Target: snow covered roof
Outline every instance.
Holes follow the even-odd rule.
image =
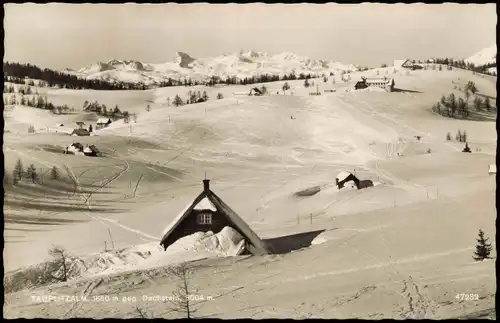
[[[72,145],[66,148],[68,149],[66,150],[71,151],[78,151],[79,153],[80,149],[77,147]]]
[[[99,151],[94,145],[90,145],[90,146],[85,147],[83,150],[84,153],[98,153]]]
[[[89,136],[90,134],[88,130],[86,129],[74,129],[72,133],[73,134],[80,136]]]
[[[367,84],[380,83],[385,83],[389,84],[394,81],[393,80],[392,78],[369,78],[365,79],[365,81]]]
[[[495,173],[496,175],[496,166],[495,164],[491,164],[490,163],[488,172],[491,173]]]
[[[394,67],[399,67],[403,66],[406,62],[409,62],[409,59],[405,59],[401,60],[394,60]]]
[[[111,119],[109,118],[99,118],[96,123],[99,124],[103,124],[110,123],[111,121]]]
[[[217,211],[217,209],[213,203],[206,197],[202,199],[193,209],[198,210],[206,210]]]
[[[336,178],[337,179],[340,181],[341,181],[345,180],[348,176],[353,175],[349,172],[344,171],[340,173],[339,173]]]
[[[195,209],[206,209],[215,210],[225,215],[230,222],[243,234],[248,243],[252,245],[249,251],[250,251],[254,254],[268,254],[269,252],[267,247],[264,243],[242,218],[240,217],[226,204],[214,193],[207,187],[179,214],[178,214],[170,224],[164,229],[162,238],[160,244],[164,242],[168,237],[185,218]]]

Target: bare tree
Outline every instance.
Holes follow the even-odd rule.
[[[138,318],[145,319],[152,319],[153,317],[148,316],[148,313],[140,308],[136,304],[136,311],[138,315]]]
[[[167,268],[167,274],[175,280],[177,281],[177,288],[173,295],[172,299],[167,301],[174,312],[182,313],[187,318],[193,318],[193,316],[197,311],[194,307],[192,293],[192,287],[190,283],[194,272],[194,269],[187,263],[183,263]]]
[[[61,281],[66,282],[68,278],[68,268],[66,262],[69,259],[67,251],[62,247],[58,246],[53,246],[49,251],[49,255],[53,257],[55,260],[57,267],[55,268],[60,268],[62,269],[62,273],[59,277],[52,275],[53,278],[58,280]]]

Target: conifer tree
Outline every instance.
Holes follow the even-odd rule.
[[[58,170],[56,166],[53,166],[50,173],[51,179],[56,180],[59,178]]]
[[[482,100],[480,98],[476,96],[474,99],[473,103],[474,103],[475,108],[477,111],[481,111],[482,109]]]
[[[32,164],[28,167],[27,172],[27,176],[31,179],[33,183],[35,183],[38,177],[37,171],[35,166]]]
[[[490,243],[488,243],[489,238],[485,237],[485,236],[484,232],[480,229],[478,234],[479,238],[477,240],[478,244],[476,246],[476,250],[474,253],[473,259],[477,261],[483,261],[484,259],[488,259],[492,250],[492,247]]]
[[[174,106],[178,107],[179,106],[183,105],[183,102],[180,96],[178,95],[177,94],[174,98],[173,102],[172,102]]]
[[[23,165],[20,159],[18,159],[15,165],[13,173],[15,181],[16,180],[21,180],[23,176],[24,170]]]
[[[489,112],[490,112],[492,107],[490,101],[489,97],[486,97],[484,102],[486,110]]]
[[[287,90],[291,89],[290,88],[289,84],[286,81],[283,85],[282,89],[284,93],[285,94]],[[308,85],[307,86],[305,85],[308,84],[308,81],[306,78],[304,85],[307,87],[308,87]]]
[[[204,91],[202,97],[202,98],[204,102],[208,101],[209,98],[206,92],[207,91]]]
[[[455,112],[457,108],[457,104],[456,99],[454,93],[452,93],[448,96],[447,101],[447,105],[451,110],[452,115],[456,113]]]

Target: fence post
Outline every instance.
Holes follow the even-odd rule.
[[[111,240],[112,246],[113,251],[115,249],[114,244],[114,243],[113,239],[111,235],[111,231],[109,227],[108,230],[108,232]]]

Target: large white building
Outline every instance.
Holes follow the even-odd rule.
[[[387,92],[391,92],[394,90],[395,82],[393,78],[389,78],[385,77],[381,78],[369,78],[361,77],[361,80],[359,81],[355,84],[355,90],[362,89],[372,86],[378,87],[383,89],[387,91]]]

